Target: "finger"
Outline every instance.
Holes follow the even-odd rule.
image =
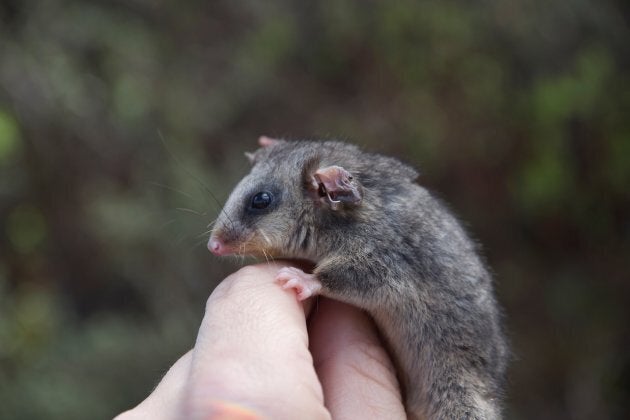
[[[318,305],[311,315],[309,326],[312,352],[316,370],[324,390],[325,404],[334,419],[384,418],[393,419],[405,419],[406,417],[393,365],[387,353],[381,344],[373,322],[365,313],[353,307],[332,300],[320,298]]]
[[[330,418],[323,405],[323,394],[315,373],[309,351],[304,309],[297,299],[293,290],[283,290],[273,279],[282,265],[274,263],[265,265],[245,267],[227,278],[217,287],[208,300],[205,315],[201,325],[193,353],[188,387],[183,409],[185,418],[204,418],[230,407],[241,407],[244,412],[256,413],[273,418],[295,418],[297,413],[306,414],[306,418]]]
[[[117,416],[115,420],[124,420],[145,419],[149,418],[157,420],[164,420],[177,418],[181,404],[184,389],[184,385],[189,375],[192,358],[192,351],[189,351],[176,362],[169,370],[151,394],[136,407]]]

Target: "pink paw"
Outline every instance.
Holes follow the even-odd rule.
[[[283,289],[287,289],[292,288],[296,290],[298,299],[301,301],[318,294],[322,286],[320,282],[315,275],[305,273],[299,269],[291,267],[285,267],[279,270],[275,280],[282,285]]]

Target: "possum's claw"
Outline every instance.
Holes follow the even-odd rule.
[[[276,276],[275,281],[281,284],[284,289],[296,289],[298,300],[302,301],[310,297],[318,294],[322,286],[319,280],[317,280],[316,276],[312,274],[308,274],[299,269],[291,267],[285,267],[279,270]]]

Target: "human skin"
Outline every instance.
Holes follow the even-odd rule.
[[[221,282],[210,295],[194,348],[179,359],[170,369],[152,393],[136,407],[119,415],[116,420],[150,419],[253,419],[266,418],[283,419],[302,418],[307,419],[406,418],[398,384],[392,363],[382,345],[371,319],[360,310],[338,302],[322,298],[299,302],[293,289],[283,289],[275,280],[278,270],[287,264],[273,263],[244,267]]]

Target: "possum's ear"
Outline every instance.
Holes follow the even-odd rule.
[[[256,161],[256,153],[254,152],[245,152],[244,154],[245,156],[248,160],[251,165],[254,165]]]
[[[263,148],[253,152],[245,152],[245,155],[251,165],[253,165],[262,158],[261,154],[262,150],[271,146],[277,145],[286,142],[283,140],[275,139],[265,136],[260,136],[258,140],[259,145]]]
[[[338,210],[343,205],[356,206],[360,204],[362,200],[362,190],[359,184],[350,172],[339,166],[331,166],[323,168],[318,168],[312,176],[311,185],[317,189],[318,196],[324,199],[330,205],[333,210]]]
[[[263,135],[259,137],[258,142],[260,146],[265,147],[271,146],[282,143],[285,141],[268,137]]]

